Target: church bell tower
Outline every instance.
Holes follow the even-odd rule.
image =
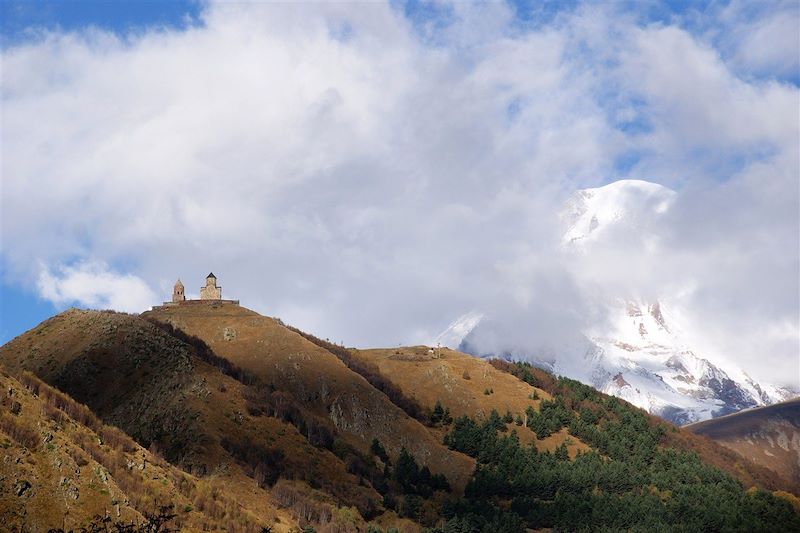
[[[173,291],[172,298],[172,302],[176,303],[186,301],[184,290],[184,286],[179,278],[174,286]]]

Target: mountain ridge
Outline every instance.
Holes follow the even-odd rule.
[[[792,483],[800,485],[800,398],[753,409],[743,411],[689,425],[685,427],[696,434],[706,436],[746,457],[757,464],[768,467]]]
[[[469,531],[520,533],[525,527],[577,528],[587,517],[572,514],[573,505],[559,497],[553,486],[562,486],[594,507],[634,500],[637,505],[656,505],[659,524],[681,509],[688,494],[696,488],[733,498],[736,512],[773,505],[764,523],[793,518],[785,490],[800,491],[771,472],[716,444],[646,415],[627,403],[538,370],[487,361],[453,350],[423,346],[362,350],[339,347],[229,302],[210,302],[203,305],[165,307],[139,316],[108,312],[71,310],[53,317],[0,348],[3,376],[39,375],[86,402],[85,413],[101,413],[104,424],[113,421],[177,479],[187,494],[170,498],[181,507],[175,519],[188,531],[204,530],[224,522],[229,531],[257,531],[265,525],[282,532],[309,526],[331,532],[381,531],[394,527],[412,533],[467,526]],[[15,487],[30,483],[0,515],[19,524],[26,494],[46,494],[59,479],[30,476],[12,463],[7,479]],[[514,458],[527,463],[513,489],[524,501],[538,494],[529,508],[508,499],[510,488],[498,489],[518,475],[486,486],[484,478],[496,462]],[[36,431],[30,438],[16,436],[14,425],[0,425],[0,441],[9,457],[23,457],[42,448]],[[0,400],[0,419],[42,425],[38,409],[16,409],[10,397]],[[681,496],[656,503],[639,484],[651,481]],[[88,512],[71,506],[70,523],[81,526],[93,519]],[[135,521],[153,507],[147,502],[126,513],[120,496],[122,516]],[[619,472],[641,467],[633,485],[614,482]],[[717,511],[711,508],[679,511],[694,520],[705,520]],[[695,469],[701,477],[686,485],[679,468]],[[109,468],[109,480],[124,479],[127,461],[119,472]],[[589,464],[597,481],[579,482]],[[59,527],[57,519],[42,512],[42,520]],[[598,524],[623,524],[610,515]],[[556,485],[538,486],[540,479],[551,479]],[[112,499],[100,505],[113,514]],[[714,478],[725,482],[715,489]]]

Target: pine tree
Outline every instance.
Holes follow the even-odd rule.
[[[438,399],[434,408],[430,418],[433,425],[439,425],[443,421],[445,412],[440,401]]]
[[[388,455],[386,451],[377,438],[374,438],[371,444],[370,449],[371,453],[379,458],[383,463],[388,464],[389,460]]]

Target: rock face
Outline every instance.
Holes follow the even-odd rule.
[[[697,434],[706,436],[729,448],[734,450],[755,463],[766,467],[775,472],[793,485],[796,490],[800,490],[800,399],[751,410],[687,426],[689,430]]]
[[[18,497],[23,496],[27,490],[31,488],[31,483],[26,480],[22,480],[15,483],[13,488],[14,494]]]

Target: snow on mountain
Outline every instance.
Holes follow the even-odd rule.
[[[604,353],[603,369],[614,374],[614,378],[603,383],[592,383],[603,391],[623,398],[654,413],[679,423],[688,423],[786,399],[785,394],[774,388],[767,392],[733,364],[726,362],[713,363],[695,352],[689,344],[682,328],[680,314],[660,302],[632,301],[618,302],[615,314],[616,322],[607,330],[589,332],[590,338]]]
[[[471,311],[451,322],[449,326],[436,337],[432,344],[450,347],[458,347],[466,336],[472,331],[483,318],[483,314],[475,311]]]
[[[647,235],[647,226],[655,222],[658,216],[666,212],[672,203],[675,192],[663,186],[640,180],[621,180],[599,188],[579,190],[568,200],[562,213],[562,222],[565,227],[563,237],[564,243],[578,246],[600,241],[610,229],[618,231],[626,230],[641,236]]]
[[[558,374],[580,380],[606,393],[615,395],[651,412],[679,424],[695,422],[748,408],[780,402],[797,395],[798,391],[755,382],[744,371],[717,354],[701,354],[692,347],[703,331],[689,322],[667,293],[656,298],[626,297],[612,299],[603,303],[606,311],[602,322],[575,334],[574,338],[557,347],[530,346],[503,353],[481,353],[480,338],[496,338],[502,329],[488,317],[475,311],[458,318],[436,339],[438,343],[481,356],[498,356],[510,359],[523,359]],[[564,253],[584,261],[611,239],[624,239],[628,245],[647,248],[657,246],[656,233],[650,229],[660,223],[672,204],[675,193],[664,186],[637,180],[623,180],[598,188],[578,191],[568,200],[562,213]]]

